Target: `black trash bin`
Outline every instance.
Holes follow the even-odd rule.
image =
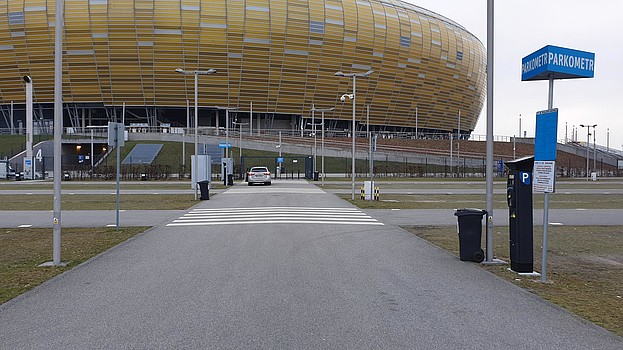
[[[233,174],[227,174],[227,185],[229,186],[233,186],[233,182],[234,176]]]
[[[202,181],[198,181],[198,184],[200,189],[201,197],[200,195],[200,200],[209,200],[209,180],[204,180]]]
[[[319,173],[318,171],[314,171],[313,176],[313,181],[318,181],[319,179]]]
[[[484,252],[481,248],[482,224],[482,218],[487,212],[484,210],[470,208],[456,209],[454,216],[455,215],[458,219],[458,233],[459,239],[460,261],[471,261],[481,263],[484,259]]]

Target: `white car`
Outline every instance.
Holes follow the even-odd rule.
[[[267,167],[252,167],[247,173],[248,185],[250,186],[253,184],[260,183],[266,185],[271,185],[271,174]]]

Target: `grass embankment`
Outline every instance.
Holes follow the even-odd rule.
[[[61,252],[62,260],[68,262],[67,267],[52,267],[48,268],[38,267],[39,264],[52,260],[53,242],[50,229],[21,228],[15,229],[0,229],[0,303],[3,303],[57,275],[74,267],[100,253],[147,229],[147,227],[131,227],[118,229],[112,228],[63,228]]]
[[[480,265],[485,269],[505,279],[617,334],[623,337],[623,226],[574,227],[564,226],[551,226],[548,231],[547,283],[541,283],[539,277],[524,277],[508,270],[509,265]],[[456,227],[403,227],[408,231],[458,256],[459,252]],[[495,227],[493,237],[494,251],[498,258],[509,262],[509,240],[507,228]],[[536,271],[541,271],[542,227],[534,227],[534,267]],[[482,246],[486,246],[483,237]]]

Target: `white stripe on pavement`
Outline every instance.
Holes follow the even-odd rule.
[[[384,225],[375,219],[355,208],[325,208],[303,207],[253,207],[251,208],[229,208],[207,209],[195,209],[183,215],[166,226],[174,226],[210,225],[253,224],[269,224],[282,223],[305,224],[338,224],[342,225],[346,224],[361,225]]]
[[[383,223],[377,222],[362,222],[346,221],[340,222],[318,221],[291,220],[271,220],[269,221],[248,221],[224,222],[220,222],[180,223],[173,223],[165,225],[167,226],[193,226],[216,225],[226,225],[249,224],[314,224],[329,224],[352,225],[384,225]]]

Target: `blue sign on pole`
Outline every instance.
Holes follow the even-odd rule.
[[[278,157],[277,160],[278,163],[284,163],[284,158],[282,157]]]
[[[535,148],[534,149],[535,154],[534,157],[535,161],[556,161],[557,130],[558,118],[558,109],[554,109],[550,110],[542,111],[537,112],[536,121]]]
[[[594,78],[595,54],[588,52],[548,45],[522,59],[522,65],[521,69],[522,75],[521,81],[548,80],[551,74],[554,79],[589,78]]]
[[[228,144],[224,143],[220,143],[218,144],[219,148],[231,148],[231,144],[230,143]]]

